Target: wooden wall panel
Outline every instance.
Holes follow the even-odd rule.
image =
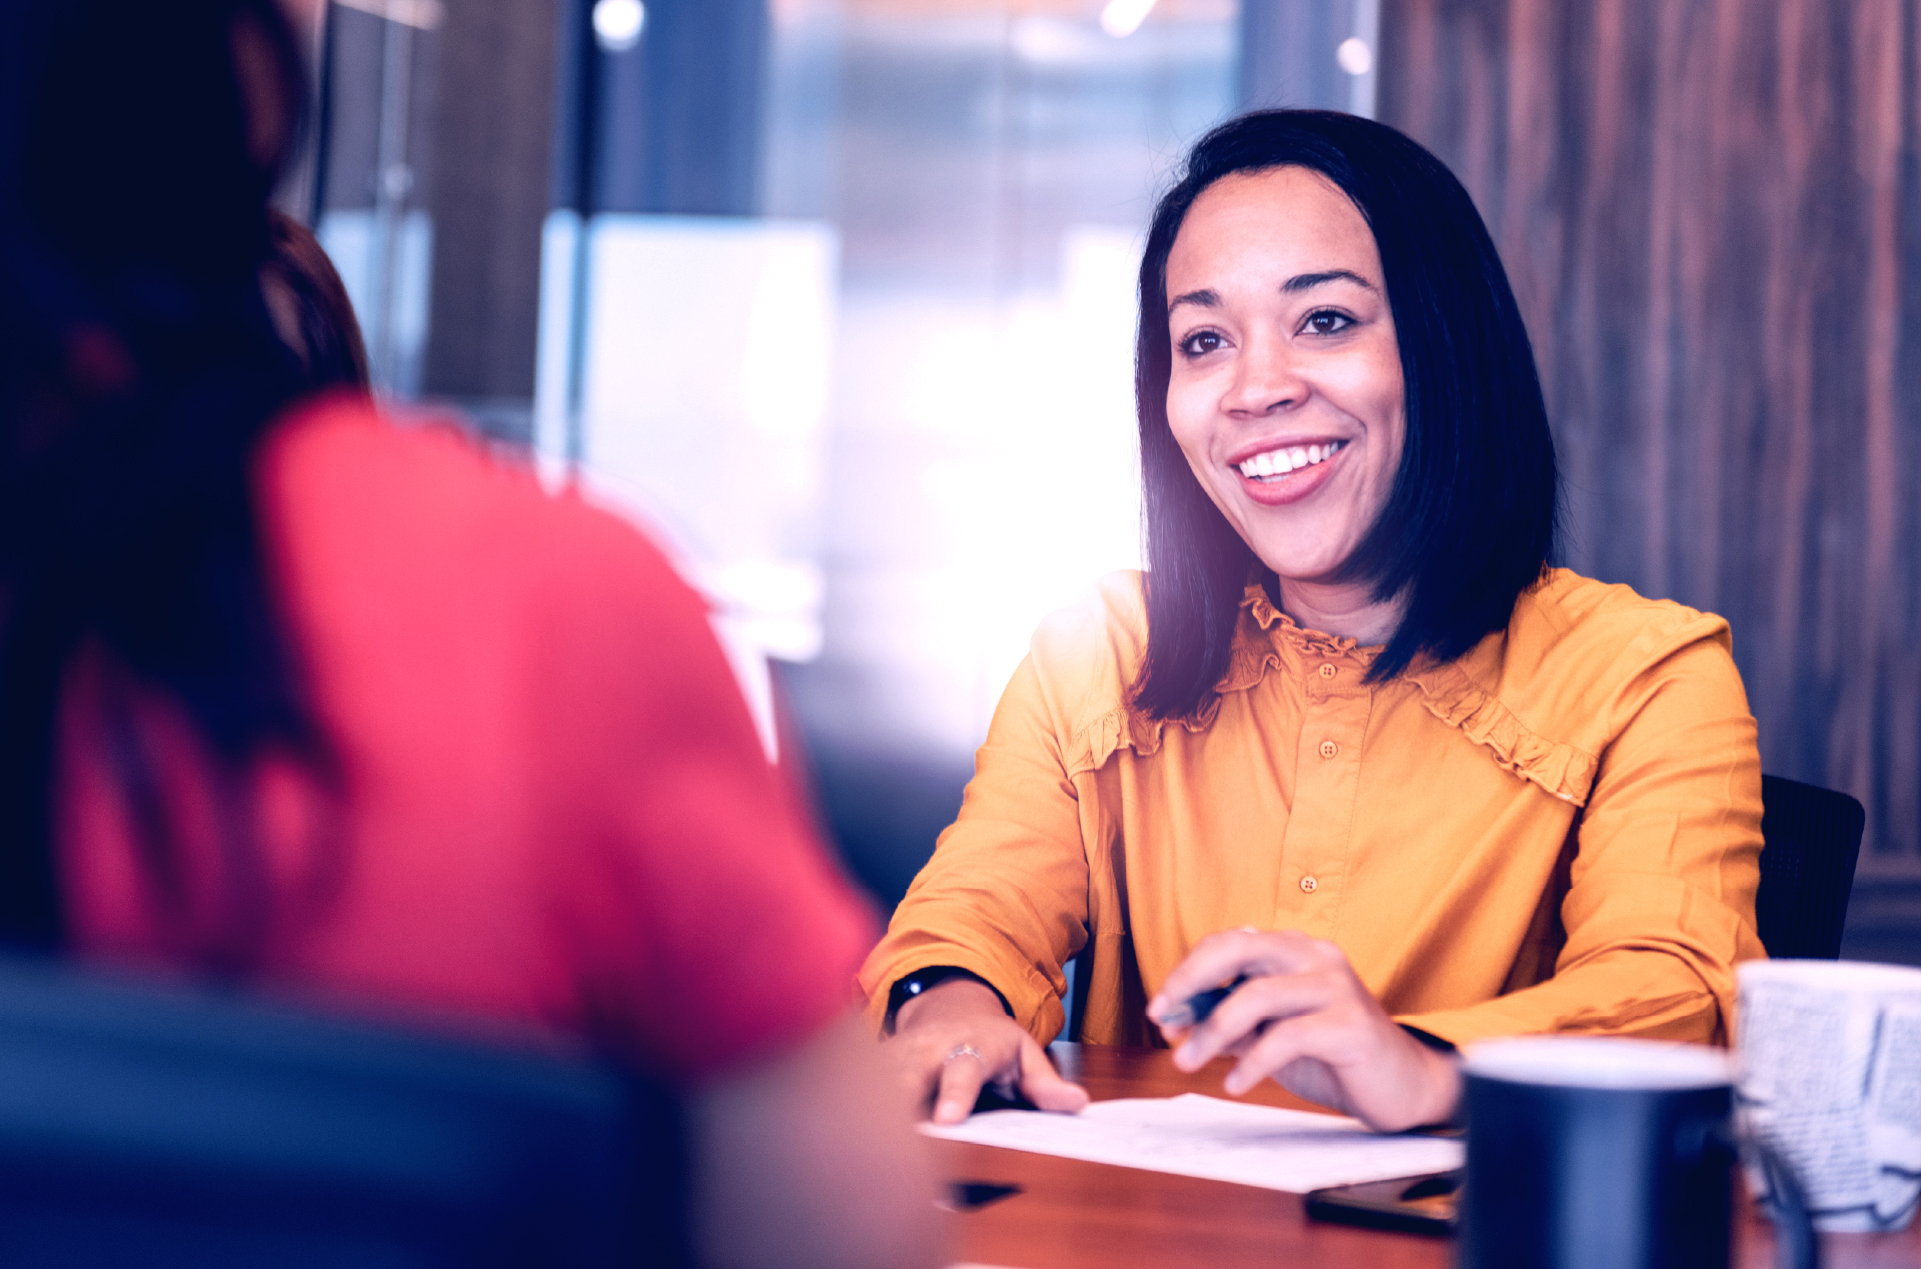
[[[1767,770],[1851,791],[1870,808],[1867,872],[1921,869],[1921,179],[1916,0],[1383,0],[1380,116],[1435,149],[1472,190],[1501,248],[1534,338],[1565,472],[1571,566],[1726,615],[1760,727]]]

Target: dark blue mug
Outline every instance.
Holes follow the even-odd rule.
[[[1725,1052],[1701,1046],[1623,1039],[1543,1036],[1492,1041],[1470,1048],[1463,1065],[1467,1160],[1460,1210],[1459,1264],[1465,1269],[1721,1269],[1729,1264],[1733,1166],[1733,1067]],[[1779,1180],[1782,1263],[1795,1269],[1813,1269],[1818,1251],[1805,1210],[1794,1211],[1797,1188],[1772,1157],[1756,1161]]]

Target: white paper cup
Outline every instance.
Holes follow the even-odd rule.
[[[1746,962],[1738,966],[1737,1048],[1739,1071],[1736,1108],[1743,1132],[1769,1144],[1799,1175],[1819,1230],[1873,1233],[1906,1228],[1921,1201],[1921,969],[1859,962],[1782,960]],[[1766,1182],[1750,1174],[1758,1192]]]

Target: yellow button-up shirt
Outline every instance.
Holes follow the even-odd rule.
[[[1762,809],[1756,734],[1722,619],[1558,570],[1519,599],[1510,623],[1454,663],[1424,663],[1386,684],[1362,682],[1376,651],[1300,628],[1252,585],[1244,600],[1229,668],[1210,704],[1192,719],[1157,723],[1129,707],[1127,694],[1146,649],[1139,575],[1110,575],[1091,598],[1046,620],[1001,700],[958,819],[944,834],[859,976],[877,1022],[893,982],[919,968],[951,964],[977,973],[1002,992],[1019,1022],[1045,1044],[1062,1029],[1063,967],[1092,940],[1083,1037],[1094,1042],[1159,1043],[1143,1005],[1201,937],[1240,926],[1303,931],[1340,945],[1365,984],[1399,1020],[1459,1044],[1499,1034],[1580,1031],[1726,1042],[1735,962],[1764,955],[1753,923]]]

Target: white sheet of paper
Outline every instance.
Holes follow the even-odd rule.
[[[1094,1103],[1078,1115],[1009,1110],[980,1113],[953,1127],[922,1126],[924,1132],[935,1137],[1300,1193],[1320,1188],[1440,1172],[1463,1166],[1464,1150],[1459,1139],[1375,1134],[1355,1119],[1236,1102],[1190,1093],[1171,1098],[1110,1100]]]

